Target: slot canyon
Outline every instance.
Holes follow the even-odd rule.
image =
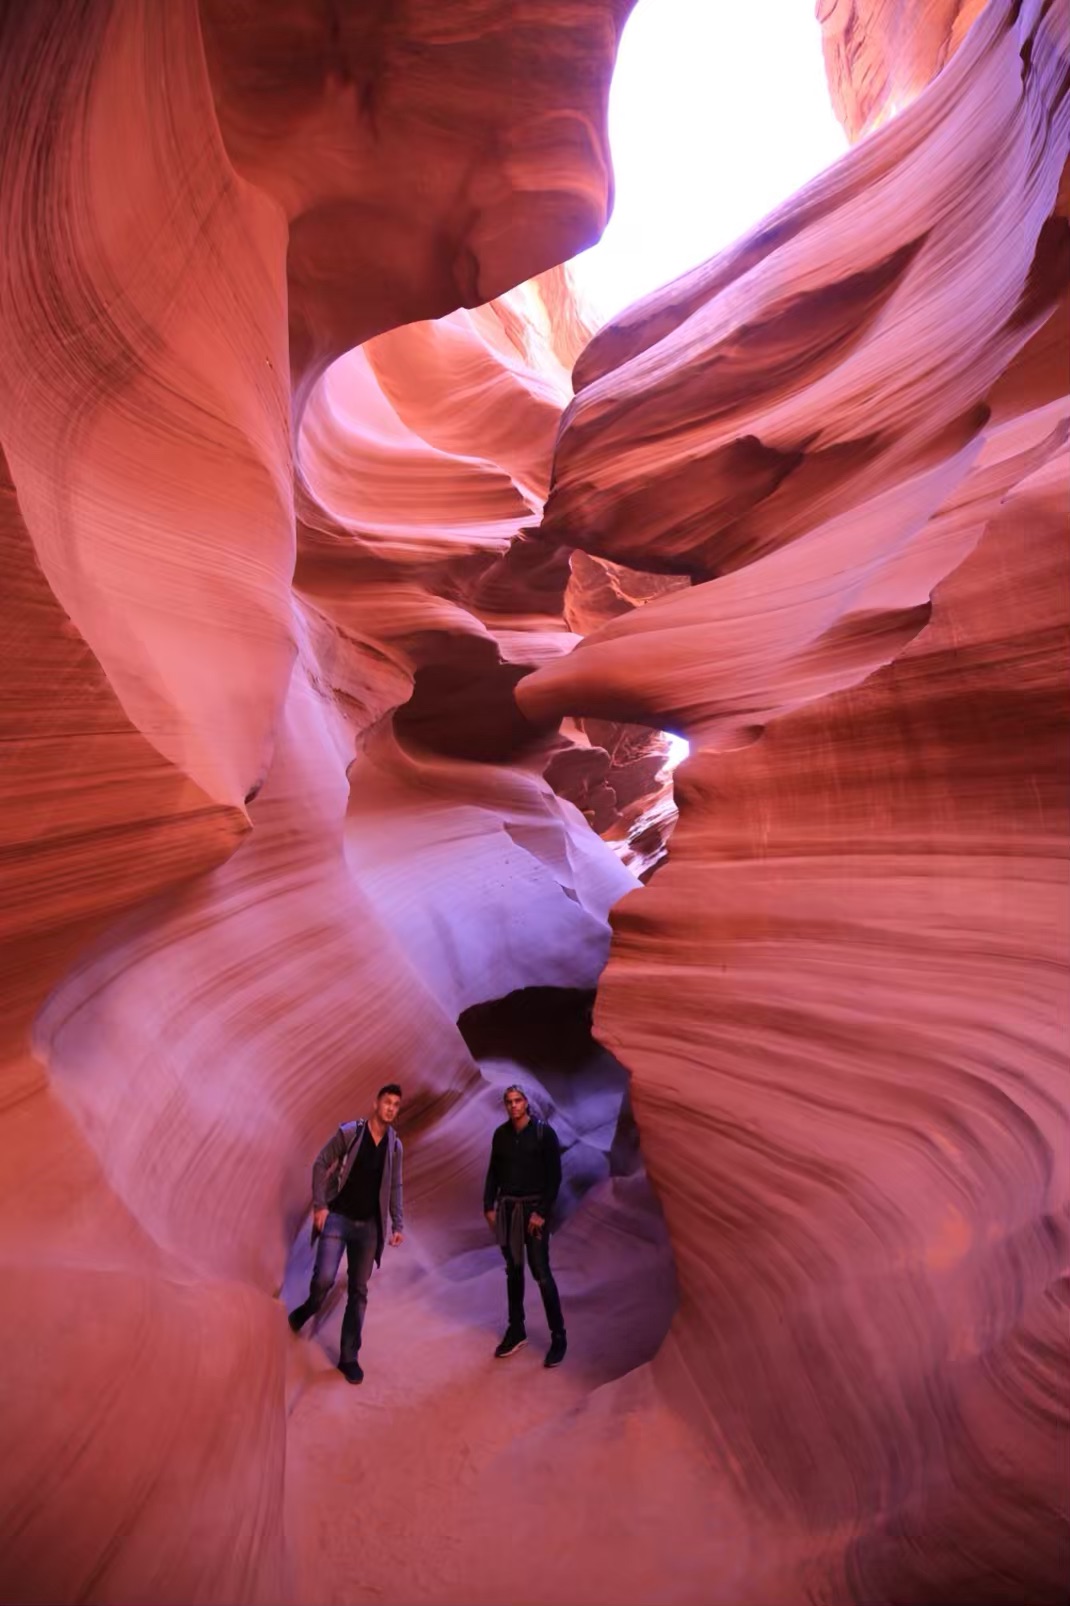
[[[1066,1606],[1070,1584],[1070,1124],[1067,1120],[1070,692],[1070,13],[1058,0],[818,0],[828,87],[847,152],[730,247],[593,329],[568,264],[604,231],[613,201],[607,96],[631,0],[9,0],[0,7],[0,538],[3,550],[0,806],[0,1277],[4,1291],[0,1599],[12,1606]],[[402,1084],[406,1235],[372,1278],[359,1390],[338,1373],[344,1273],[313,1333],[286,1324],[310,1283],[313,1159],[390,1081]],[[529,1284],[530,1347],[499,1364],[506,1279],[481,1207],[490,1138],[515,1079],[555,1128],[564,1156],[552,1255],[569,1326],[566,1364],[546,1371]]]

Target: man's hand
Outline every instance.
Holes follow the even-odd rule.
[[[400,1231],[395,1231],[390,1235],[389,1243],[391,1247],[396,1247],[402,1244],[404,1240],[404,1234]]]
[[[495,1229],[496,1225],[496,1209],[485,1211],[485,1218],[491,1229]]]
[[[329,1213],[328,1208],[322,1208],[313,1210],[313,1225],[316,1233],[322,1233]]]
[[[538,1212],[533,1211],[530,1216],[528,1222],[528,1228],[535,1237],[541,1236],[542,1229],[545,1225],[545,1218],[541,1216]]]

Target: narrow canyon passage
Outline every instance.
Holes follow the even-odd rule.
[[[473,672],[463,655],[414,676],[414,693],[350,765],[345,855],[352,879],[456,1024],[478,1081],[446,1101],[421,1079],[405,1118],[407,1242],[373,1279],[359,1418],[335,1369],[344,1297],[340,1284],[312,1342],[294,1347],[287,1384],[287,1522],[299,1599],[363,1602],[395,1597],[397,1568],[404,1564],[406,1598],[433,1601],[543,1598],[547,1584],[542,1562],[533,1561],[527,1586],[518,1576],[500,1510],[526,1504],[532,1464],[549,1455],[562,1421],[585,1412],[597,1390],[649,1363],[668,1332],[676,1301],[671,1249],[661,1212],[643,1169],[624,1068],[590,1035],[594,990],[609,944],[604,915],[611,898],[638,885],[592,831],[537,779],[547,744],[516,709],[508,672],[498,691],[493,659],[482,653]],[[491,1356],[505,1323],[504,1266],[480,1213],[490,1134],[502,1117],[501,1090],[518,1078],[561,1139],[564,1171],[551,1252],[570,1337],[567,1367],[549,1374],[540,1365],[548,1337],[536,1287],[528,1277],[528,1350],[502,1364]],[[307,1222],[302,1220],[281,1293],[289,1309],[302,1299],[312,1269]],[[573,1479],[550,1467],[541,1483],[539,1513],[576,1502]],[[596,1587],[603,1599],[643,1599],[618,1566]],[[507,768],[527,754],[530,774]]]
[[[537,989],[467,1011],[461,1029],[488,1085],[486,1093],[442,1121],[420,1120],[408,1141],[415,1175],[410,1207],[415,1223],[402,1254],[389,1254],[375,1283],[358,1422],[334,1370],[343,1300],[338,1297],[315,1342],[295,1350],[288,1382],[287,1513],[295,1544],[296,1591],[300,1599],[364,1602],[397,1597],[397,1569],[409,1555],[420,1559],[406,1574],[406,1599],[433,1601],[519,1599],[541,1600],[546,1585],[537,1564],[525,1586],[509,1559],[516,1505],[530,1509],[529,1484],[539,1485],[538,1509],[546,1521],[573,1483],[553,1448],[562,1420],[585,1414],[597,1389],[649,1362],[665,1338],[676,1302],[668,1234],[642,1169],[634,1125],[623,1105],[625,1074],[589,1037],[590,996]],[[500,1089],[518,1075],[559,1132],[565,1149],[563,1197],[552,1255],[570,1334],[568,1366],[549,1375],[541,1367],[545,1325],[536,1290],[528,1280],[529,1348],[503,1365],[490,1358],[505,1317],[503,1265],[479,1215],[486,1132],[501,1117]],[[283,1299],[294,1304],[306,1288],[312,1257],[305,1232],[289,1265]],[[622,1576],[616,1571],[590,1598],[619,1599]],[[480,1578],[471,1576],[472,1554],[480,1555]],[[326,1482],[317,1470],[327,1461],[332,1471]]]
[[[0,656],[0,1278],[11,1317],[0,1376],[0,1601],[37,1606],[371,1606],[1064,1606],[1068,1211],[1068,628],[1070,34],[1065,8],[1034,0],[821,7],[830,97],[851,149],[737,241],[593,331],[566,264],[605,229],[613,190],[605,105],[628,0],[336,0],[59,0],[0,12],[0,552],[5,580]],[[393,1080],[403,1084],[406,1237],[372,1277],[360,1389],[337,1372],[342,1288],[309,1337],[286,1324],[309,1279],[309,1165],[327,1137]],[[529,1083],[566,1149],[555,1263],[570,1337],[564,1366],[541,1367],[542,1314],[529,1281],[529,1347],[495,1361],[506,1310],[502,1260],[479,1209],[489,1144],[508,1082]],[[694,204],[718,185],[713,152]]]

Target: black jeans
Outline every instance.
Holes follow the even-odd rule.
[[[359,1353],[370,1276],[374,1267],[379,1235],[378,1220],[356,1221],[332,1210],[328,1216],[318,1243],[309,1296],[300,1309],[304,1317],[314,1315],[323,1305],[335,1281],[344,1249],[347,1257],[348,1293],[340,1340],[340,1365],[355,1361]]]
[[[550,1268],[548,1227],[544,1225],[537,1237],[528,1227],[525,1233],[526,1256],[532,1275],[539,1287],[551,1336],[556,1337],[565,1335],[564,1323],[559,1294]],[[525,1279],[523,1259],[518,1264],[507,1244],[501,1248],[506,1267],[508,1303],[508,1327],[521,1332],[525,1332],[524,1295]],[[516,1207],[525,1209],[525,1218],[530,1214],[530,1208]]]

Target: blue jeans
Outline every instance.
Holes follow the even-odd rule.
[[[307,1315],[314,1315],[324,1304],[334,1284],[344,1250],[347,1256],[348,1292],[340,1343],[340,1365],[356,1361],[360,1349],[362,1329],[367,1302],[368,1284],[375,1262],[379,1236],[378,1220],[356,1221],[332,1211],[328,1215],[323,1231],[318,1242],[309,1295],[301,1310]]]
[[[558,1291],[550,1266],[548,1225],[537,1236],[527,1228],[527,1217],[531,1214],[530,1206],[513,1206],[525,1210],[525,1243],[528,1265],[540,1291],[549,1329],[552,1337],[563,1337],[565,1333],[563,1315]],[[523,1259],[516,1261],[510,1246],[506,1245],[501,1249],[506,1269],[509,1328],[523,1333],[525,1329],[524,1297],[525,1277]]]

